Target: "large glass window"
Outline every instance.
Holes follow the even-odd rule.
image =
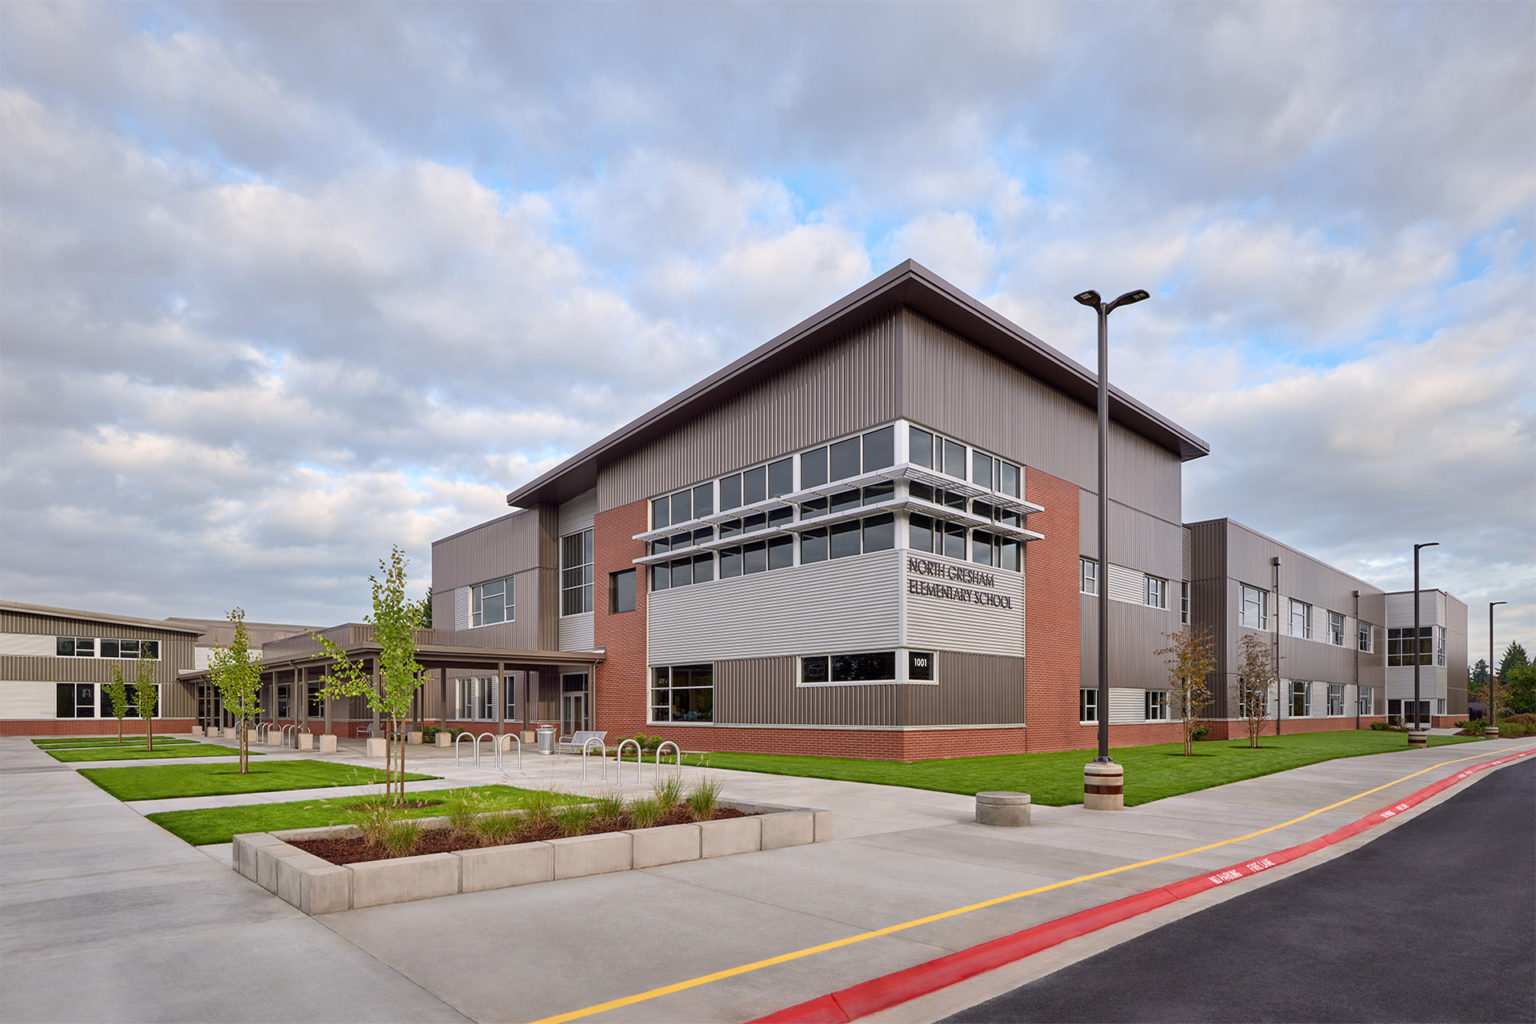
[[[610,574],[610,613],[620,613],[631,612],[636,609],[636,570],[630,569]]]
[[[474,585],[471,589],[471,627],[514,621],[514,578],[508,577],[502,579]]]
[[[1310,698],[1310,683],[1302,681],[1293,681],[1291,687],[1290,716],[1295,717],[1307,717],[1311,715]]]
[[[908,674],[908,679],[912,681],[932,681],[934,677],[934,655],[930,652],[910,651],[908,658],[909,663]]]
[[[1328,611],[1328,643],[1337,646],[1344,646],[1344,614]]]
[[[589,529],[561,538],[561,615],[569,615],[593,611],[593,532]],[[691,512],[691,492],[680,492],[689,495]],[[674,502],[678,495],[673,495]]]
[[[1303,638],[1310,639],[1312,635],[1311,616],[1311,605],[1295,599],[1290,599],[1290,635]]]
[[[896,682],[896,651],[867,653],[805,656],[801,660],[801,678],[803,683],[837,683]]]
[[[711,722],[713,718],[713,666],[709,664],[653,667],[650,710],[652,722]]]
[[[88,683],[61,683],[56,685],[56,718],[95,718],[95,685]],[[131,686],[129,690],[131,700],[133,691]]]
[[[1344,684],[1327,684],[1327,716],[1341,716],[1344,712]]]
[[[1268,629],[1267,599],[1268,595],[1267,591],[1244,584],[1240,584],[1241,599],[1240,612],[1240,623],[1244,626],[1257,629]]]
[[[462,677],[455,680],[455,705],[454,716],[455,720],[486,721],[498,719],[496,703],[496,681],[494,675],[485,677]]]
[[[1414,664],[1414,644],[1412,627],[1387,629],[1387,666],[1410,666]],[[1421,625],[1418,646],[1418,663],[1426,666],[1432,664],[1432,632],[1435,627]]]

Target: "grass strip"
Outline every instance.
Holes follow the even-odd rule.
[[[45,752],[60,762],[82,762],[176,758],[224,757],[237,756],[239,751],[229,747],[196,743],[162,745],[158,743],[152,751],[141,745],[136,747],[122,746],[112,746],[77,748],[49,748]],[[253,752],[253,756],[261,756]]]
[[[191,844],[200,845],[230,842],[235,834],[307,828],[352,823],[351,809],[378,799],[374,794],[330,799],[316,799],[291,802],[150,813],[147,818]],[[535,791],[500,785],[407,793],[407,800],[429,802],[432,806],[401,809],[400,816],[407,818],[436,817],[445,815],[448,802],[458,796],[475,800],[483,811],[513,810],[525,807]],[[558,793],[561,803],[587,802],[588,798]]]
[[[34,745],[46,749],[55,749],[64,747],[120,745],[118,737],[114,735],[99,737],[69,737],[53,739],[32,739]],[[158,743],[186,743],[195,741],[186,737],[155,735],[154,740]],[[141,744],[146,741],[142,734],[128,732],[122,739],[123,744],[137,743]]]
[[[719,752],[684,756],[685,763],[727,769],[898,786],[968,795],[991,790],[1028,792],[1036,805],[1064,806],[1083,802],[1083,766],[1094,759],[1096,750],[1086,750],[903,762],[788,755],[769,755]],[[1403,733],[1353,730],[1262,737],[1258,749],[1250,749],[1246,739],[1197,742],[1194,757],[1184,758],[1182,743],[1113,748],[1110,755],[1125,771],[1125,804],[1132,806],[1333,759],[1405,750],[1408,742]],[[1478,741],[1472,737],[1430,736],[1431,747]]]
[[[79,773],[118,799],[130,801],[330,787],[381,784],[385,778],[385,770],[307,759],[292,759],[251,764],[248,774],[239,775],[237,763],[169,765],[80,769]],[[422,774],[407,774],[407,780],[414,781],[436,777]]]

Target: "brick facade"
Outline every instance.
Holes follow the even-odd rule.
[[[1079,487],[1031,467],[1025,467],[1025,493],[1029,500],[1043,506],[1046,511],[1029,515],[1028,526],[1046,538],[1025,544],[1026,729],[1028,751],[1076,750],[1096,743],[1094,727],[1079,726],[1080,650],[1079,577]]]
[[[593,682],[592,719],[595,728],[607,730],[612,738],[649,732],[646,723],[648,703],[647,633],[647,607],[648,589],[644,568],[635,566],[632,560],[646,555],[645,543],[631,538],[648,529],[648,503],[642,500],[596,514],[594,521],[594,643],[607,651],[605,661],[597,666]],[[610,611],[609,574],[631,569],[637,570],[635,611],[615,614]]]

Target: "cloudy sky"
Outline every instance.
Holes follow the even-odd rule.
[[[0,592],[12,599],[150,616],[219,614],[239,603],[252,619],[326,624],[361,617],[374,562],[399,542],[424,588],[431,540],[505,512],[506,491],[905,258],[912,257],[1081,361],[1091,362],[1095,322],[1070,296],[1147,287],[1155,298],[1115,317],[1112,375],[1121,386],[1210,441],[1213,454],[1186,467],[1185,518],[1229,515],[1392,590],[1411,586],[1411,543],[1432,540],[1423,578],[1469,603],[1472,651],[1486,651],[1487,600],[1501,599],[1498,640],[1536,641],[1536,8],[1529,3],[1172,4],[251,4],[5,4],[0,7],[0,484]]]

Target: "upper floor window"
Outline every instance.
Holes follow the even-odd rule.
[[[1373,640],[1373,627],[1369,624],[1361,622],[1357,626],[1357,646],[1360,651],[1369,653],[1373,651],[1374,647]]]
[[[1312,638],[1311,614],[1312,608],[1310,604],[1294,599],[1290,599],[1290,632],[1292,636],[1308,639]]]
[[[610,613],[633,612],[636,608],[636,570],[630,569],[610,574]]]
[[[652,500],[652,529],[661,529],[671,525],[684,524],[714,512],[714,484],[707,483],[688,488]]]
[[[788,493],[794,489],[793,462],[792,458],[786,458],[728,475],[719,479],[720,497],[719,506],[721,512],[747,505],[752,505]]]
[[[1098,591],[1098,563],[1094,560],[1086,558],[1080,558],[1080,591],[1085,594],[1097,595]]]
[[[802,452],[800,456],[800,488],[810,488],[886,468],[894,464],[894,426],[888,426]]]
[[[912,425],[909,429],[909,463],[930,469],[964,481],[968,476],[966,463],[967,449],[965,445]]]
[[[1387,632],[1387,666],[1409,666],[1414,665],[1416,645],[1418,663],[1422,665],[1431,665],[1432,626],[1421,626],[1417,646],[1414,641],[1412,627],[1398,628],[1390,628]]]
[[[1268,629],[1267,601],[1268,592],[1264,590],[1244,584],[1240,584],[1241,599],[1240,612],[1240,625],[1257,629]]]
[[[514,617],[514,578],[509,577],[475,585],[471,589],[471,614],[470,625],[475,627],[513,621]]]
[[[1145,584],[1145,604],[1151,607],[1166,609],[1168,597],[1167,593],[1168,581],[1157,577],[1147,576]]]
[[[1344,614],[1328,611],[1328,643],[1337,646],[1344,646]]]
[[[56,637],[56,655],[62,657],[91,657],[137,659],[142,657],[153,660],[159,660],[160,642],[156,640],[81,637]]]
[[[1190,585],[1188,581],[1181,581],[1181,596],[1180,619],[1181,624],[1188,625],[1190,621]]]
[[[589,612],[593,610],[593,531],[589,529],[560,538],[561,579],[561,615],[568,615]]]
[[[1446,636],[1444,627],[1436,626],[1435,631],[1436,657],[1436,665],[1443,667],[1446,663],[1446,659],[1445,646]]]

